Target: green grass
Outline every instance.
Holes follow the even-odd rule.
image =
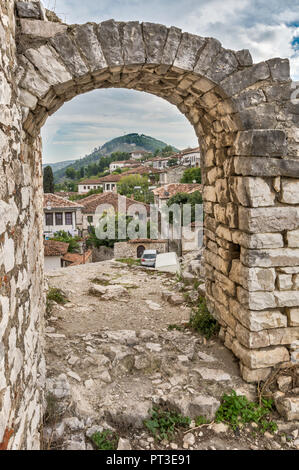
[[[120,259],[116,259],[117,263],[118,262],[124,263],[130,266],[134,266],[135,265],[139,266],[141,263],[140,259],[126,258],[122,258]]]
[[[161,407],[153,406],[151,413],[151,418],[144,421],[144,424],[149,431],[151,432],[155,439],[162,440],[164,439],[167,440],[172,437],[175,432],[176,428],[181,427],[186,427],[190,425],[191,421],[190,417],[185,417],[178,413],[166,410]]]
[[[176,324],[169,324],[167,328],[170,331],[174,330],[183,331],[184,329],[184,327]]]
[[[53,308],[54,303],[57,303],[63,305],[69,301],[61,289],[52,287],[48,290],[46,297],[46,316],[48,317],[51,315]]]
[[[194,330],[202,334],[205,338],[209,339],[214,336],[219,332],[220,326],[216,320],[212,316],[209,312],[206,305],[206,301],[204,297],[201,297],[198,304],[197,309],[193,311],[193,313],[190,318],[189,323],[189,327]]]
[[[104,430],[101,432],[97,432],[92,435],[91,438],[92,441],[98,450],[116,450],[117,448],[118,441],[118,437],[115,432],[114,432],[110,430]]]
[[[262,403],[261,407],[258,403],[250,401],[244,396],[237,396],[236,392],[232,390],[231,394],[223,394],[221,405],[217,411],[215,421],[218,422],[223,422],[229,425],[235,431],[240,425],[255,422],[258,426],[258,428],[261,433],[268,431],[274,433],[277,429],[277,424],[270,420],[270,415],[273,405],[273,401],[262,398]]]
[[[95,278],[91,280],[91,282],[96,284],[99,285],[106,286],[110,285],[110,281],[109,279],[105,279]]]

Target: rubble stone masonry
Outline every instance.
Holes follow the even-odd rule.
[[[2,0],[0,4],[0,134],[1,208],[0,227],[1,246],[0,263],[0,444],[12,429],[7,448],[12,449],[38,449],[44,374],[42,353],[44,300],[43,293],[41,147],[40,130],[47,118],[73,97],[91,90],[116,87],[138,90],[154,94],[177,106],[195,129],[201,149],[204,190],[205,227],[204,240],[207,301],[210,311],[222,325],[221,336],[240,361],[241,373],[246,381],[264,380],[278,363],[299,363],[299,102],[291,98],[295,88],[289,76],[289,60],[277,58],[253,65],[249,50],[235,51],[224,49],[216,39],[200,37],[158,24],[132,22],[120,23],[113,20],[69,26],[56,21],[56,17],[45,13],[38,2],[18,2]]]

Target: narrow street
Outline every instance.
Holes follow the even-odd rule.
[[[112,429],[118,437],[118,449],[272,449],[289,448],[293,444],[282,440],[280,433],[259,435],[253,425],[245,426],[235,432],[225,424],[213,422],[223,394],[233,390],[251,400],[256,400],[256,386],[245,383],[241,378],[237,361],[218,339],[207,340],[197,333],[181,327],[190,320],[191,306],[179,298],[186,294],[178,292],[178,280],[172,275],[130,266],[114,261],[108,261],[60,269],[47,274],[48,287],[62,289],[68,301],[63,305],[54,303],[48,310],[46,326],[47,395],[48,405],[43,433],[43,448],[49,448],[90,450],[94,448],[90,438],[96,432]],[[190,417],[191,421],[187,427],[181,428],[169,439],[155,440],[143,422],[150,417],[153,406],[160,406]],[[298,423],[286,423],[277,417],[278,431],[289,433],[298,428]],[[198,425],[196,418],[203,415],[211,424]]]

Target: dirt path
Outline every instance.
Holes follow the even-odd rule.
[[[172,276],[154,271],[128,267],[121,263],[109,261],[62,269],[51,273],[47,277],[49,285],[63,290],[69,301],[64,305],[55,305],[47,320],[46,335],[46,346],[48,409],[48,417],[44,432],[44,447],[71,449],[93,449],[89,436],[110,428],[118,434],[118,448],[130,449],[262,449],[289,448],[293,441],[282,442],[280,435],[258,436],[255,429],[250,426],[239,429],[237,435],[223,423],[200,427],[193,431],[197,416],[204,416],[212,422],[224,393],[230,393],[232,389],[252,400],[256,398],[255,386],[247,384],[240,377],[238,364],[232,355],[219,340],[206,341],[203,337],[188,330],[169,330],[169,325],[180,325],[189,321],[191,307],[185,302],[174,305],[165,300],[164,291],[177,292],[177,280]],[[144,425],[155,405],[165,407],[191,418],[190,431],[182,430],[167,440],[155,441]],[[299,428],[296,422],[291,431]]]

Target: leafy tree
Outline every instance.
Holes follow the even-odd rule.
[[[189,194],[187,193],[178,193],[173,196],[168,200],[167,205],[169,207],[173,204],[177,204],[181,206],[181,207],[185,204],[190,204],[191,206],[191,222],[195,221],[195,206],[201,204],[202,204],[202,195],[199,191],[195,191],[195,192]],[[170,213],[170,223],[174,222],[173,221],[173,215],[174,214]],[[183,219],[182,217],[182,221],[183,223]],[[183,212],[182,215],[183,217]]]
[[[43,175],[43,185],[44,193],[54,193],[54,179],[53,172],[51,166],[46,166],[48,167],[45,167]]]
[[[72,167],[69,167],[67,168],[65,173],[67,177],[73,180],[76,179],[77,175],[77,174],[76,170]]]
[[[178,161],[176,158],[171,158],[173,159],[168,160],[168,165],[169,167],[177,165]]]
[[[69,244],[68,251],[69,252],[74,253],[79,252],[79,247],[78,241],[82,239],[81,238],[77,236],[73,237],[66,232],[61,230],[55,233],[54,237],[52,237],[52,240],[64,242]]]
[[[174,153],[174,150],[172,146],[168,145],[166,145],[161,151],[161,155],[166,157],[169,156]]]
[[[68,199],[72,201],[80,200],[85,198],[89,196],[94,194],[98,194],[103,193],[103,188],[98,188],[100,189],[92,189],[87,192],[88,193],[81,194],[77,194],[69,196]]]
[[[190,184],[194,182],[194,181],[197,183],[201,183],[201,168],[197,167],[195,168],[189,168],[185,170],[183,175],[180,181],[180,183],[186,183]]]

